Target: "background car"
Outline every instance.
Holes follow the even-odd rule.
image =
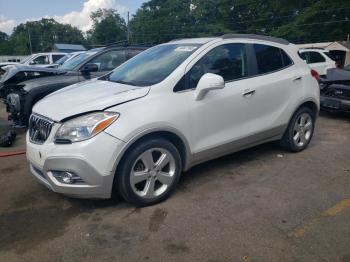
[[[321,97],[321,108],[328,111],[337,111],[350,112],[350,71],[342,69],[331,69],[327,71],[327,77],[322,79],[320,83],[321,93],[320,91]]]
[[[60,59],[66,55],[66,53],[60,53],[56,52],[58,53],[39,53],[31,55],[23,59],[21,62],[17,63],[12,62],[12,63],[7,62],[1,63],[0,62],[0,67],[6,65],[18,65],[18,64],[30,66],[50,67],[50,65],[54,64]]]
[[[6,74],[2,79],[6,82],[0,90],[1,95],[6,98],[7,111],[9,114],[9,119],[14,121],[16,125],[24,126],[27,125],[32,108],[35,103],[47,95],[69,85],[101,76],[106,74],[120,65],[130,58],[147,49],[149,47],[141,45],[137,46],[129,45],[121,45],[117,44],[101,48],[93,49],[79,54],[56,69],[36,70],[31,67],[30,72],[26,71],[29,68],[24,68],[15,73],[13,77],[9,79]],[[22,77],[24,74],[28,79],[18,80],[18,76]]]
[[[322,77],[326,75],[328,69],[335,68],[336,68],[336,64],[334,60],[332,58],[328,50],[324,49],[318,49],[314,48],[316,49],[300,49],[299,52],[300,57],[314,70]]]

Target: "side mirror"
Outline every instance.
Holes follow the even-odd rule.
[[[35,61],[31,61],[30,60],[29,65],[35,65],[36,64]]]
[[[207,73],[203,75],[199,81],[195,91],[195,100],[197,101],[202,100],[209,91],[213,90],[222,89],[225,87],[225,83],[223,77],[220,76],[215,74],[209,73]]]
[[[81,72],[85,74],[87,74],[93,72],[97,72],[98,70],[98,66],[96,64],[92,63],[89,63],[87,64],[80,69]]]

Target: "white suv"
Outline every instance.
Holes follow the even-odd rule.
[[[178,40],[156,46],[129,60],[104,77],[70,86],[46,97],[34,106],[27,137],[27,155],[33,175],[53,191],[74,197],[107,198],[119,195],[131,203],[141,206],[155,204],[167,198],[176,186],[182,172],[201,162],[270,141],[280,140],[282,145],[290,151],[297,152],[307,148],[313,134],[315,121],[319,110],[319,87],[309,68],[299,57],[295,46],[282,39],[251,35],[226,35],[222,37]]]
[[[328,50],[318,48],[320,49],[300,49],[299,52],[300,57],[314,70],[321,76],[325,76],[327,74],[327,70],[329,69],[336,68],[336,64],[334,60],[332,59],[330,54]]]

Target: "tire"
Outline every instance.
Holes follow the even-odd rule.
[[[316,114],[310,108],[306,107],[301,107],[293,116],[289,124],[285,133],[280,142],[281,146],[285,149],[291,152],[298,152],[302,151],[307,148],[313,136],[316,118]]]
[[[154,139],[156,138],[139,142],[129,150],[123,158],[120,165],[117,170],[115,182],[112,191],[119,190],[112,195],[118,195],[118,193],[129,203],[142,207],[156,204],[163,201],[169,197],[174,190],[179,180],[181,174],[182,166],[181,158],[178,150],[172,143],[165,139]]]

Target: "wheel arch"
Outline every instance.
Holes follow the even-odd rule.
[[[189,144],[185,136],[176,130],[171,128],[157,128],[153,129],[149,129],[142,132],[130,139],[126,144],[121,151],[118,158],[117,158],[113,169],[114,173],[116,173],[120,164],[123,160],[123,159],[131,149],[139,143],[146,140],[154,138],[162,138],[167,140],[174,144],[174,145],[179,151],[181,159],[182,165],[182,170],[186,172],[189,163],[191,154],[190,153],[190,149]]]

